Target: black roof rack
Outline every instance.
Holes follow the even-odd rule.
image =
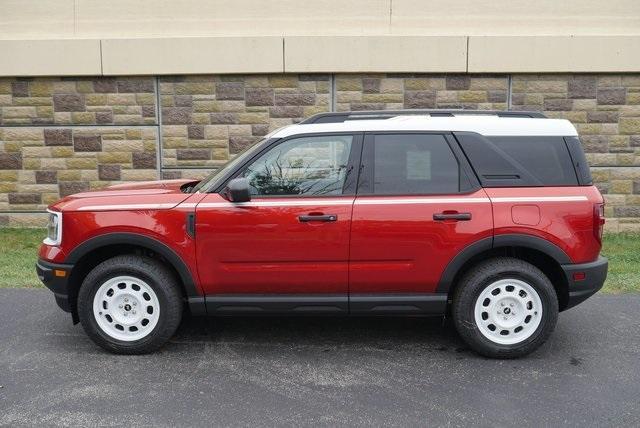
[[[448,117],[458,115],[487,115],[510,118],[547,118],[542,112],[528,111],[505,111],[491,110],[439,109],[414,109],[412,110],[388,110],[358,111],[340,112],[320,113],[312,116],[299,123],[303,124],[338,123],[353,120],[375,120],[386,119],[398,116],[423,115],[428,115],[432,117]]]

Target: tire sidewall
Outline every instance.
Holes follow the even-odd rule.
[[[474,284],[467,284],[468,300],[462,307],[458,306],[458,313],[456,317],[458,329],[465,340],[472,342],[474,348],[484,355],[497,356],[516,356],[523,355],[538,347],[548,336],[555,326],[558,310],[558,301],[554,288],[545,277],[540,278],[521,270],[511,269],[505,269],[486,276]],[[526,339],[515,344],[501,344],[494,342],[482,334],[475,321],[475,306],[480,295],[490,284],[502,279],[517,279],[525,282],[531,286],[538,294],[542,303],[542,315],[540,323],[533,334]]]
[[[78,315],[83,326],[88,325],[87,333],[102,346],[110,350],[117,351],[125,348],[136,349],[148,347],[154,343],[159,335],[167,329],[167,311],[169,310],[168,297],[164,288],[159,286],[159,280],[153,274],[131,266],[111,267],[103,272],[92,271],[84,280],[78,298]],[[148,335],[135,341],[124,341],[111,337],[97,323],[93,309],[94,299],[99,288],[107,281],[118,276],[130,276],[146,282],[156,295],[160,308],[160,315],[157,323]]]

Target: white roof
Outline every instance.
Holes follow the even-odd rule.
[[[503,117],[484,115],[465,115],[449,117],[434,117],[426,116],[399,116],[387,119],[369,120],[348,120],[344,122],[312,124],[300,124],[287,126],[274,132],[270,137],[281,138],[298,134],[315,133],[373,131],[444,131],[473,132],[488,136],[578,136],[577,132],[572,123],[564,119],[526,118]]]

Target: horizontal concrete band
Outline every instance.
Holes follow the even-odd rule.
[[[108,0],[1,0],[0,5],[0,39],[108,39],[113,38],[247,36],[301,36],[410,35],[414,36],[441,35],[473,36],[478,35],[637,35],[640,27],[640,3],[636,0],[538,0],[534,1],[490,0],[319,0],[312,1],[284,0],[266,2],[262,0]]]
[[[497,36],[489,37],[475,36],[469,38],[468,57],[468,72],[506,72],[513,73],[536,72],[634,72],[640,70],[640,36],[582,36],[578,37],[562,36],[529,37],[523,36]]]
[[[299,73],[420,72],[467,73],[634,72],[640,71],[640,35],[634,36],[359,36],[229,37],[202,37],[123,39],[0,40],[0,57],[5,58],[0,64],[0,76],[93,76],[234,73]]]
[[[171,74],[298,73],[415,72],[468,73],[635,72],[640,71],[640,35],[623,36],[382,36],[191,37],[161,38],[28,40],[0,40],[0,76],[165,75]]]

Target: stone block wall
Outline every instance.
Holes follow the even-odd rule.
[[[458,75],[443,76],[425,75],[408,75],[379,74],[375,75],[336,75],[336,111],[395,109],[485,109],[506,110],[508,97],[508,79],[507,75],[497,76],[480,76]]]
[[[135,78],[52,78],[12,79],[0,78],[0,126],[61,124],[68,125],[156,125],[156,111],[155,78]]]
[[[319,112],[371,109],[440,108],[539,110],[551,117],[567,118],[575,124],[581,136],[594,178],[607,200],[608,231],[640,231],[640,74],[454,75],[404,74],[285,74],[281,75],[230,75],[94,78],[0,78],[0,225],[23,225],[42,224],[42,211],[51,202],[70,193],[103,187],[116,182],[185,177],[201,178],[271,131]]]
[[[138,128],[113,126],[109,127],[28,127],[0,128],[0,205],[0,211],[43,211],[46,206],[67,195],[99,188],[122,181],[153,180],[158,178],[156,167],[156,149],[158,142],[157,130],[153,127]]]
[[[201,172],[192,168],[215,168],[225,163],[228,159],[256,142],[270,131],[300,121],[304,118],[320,112],[330,111],[330,75],[257,75],[253,76],[192,76],[160,79],[162,135],[162,166],[170,169],[163,170],[163,176],[171,178],[198,176]]]

